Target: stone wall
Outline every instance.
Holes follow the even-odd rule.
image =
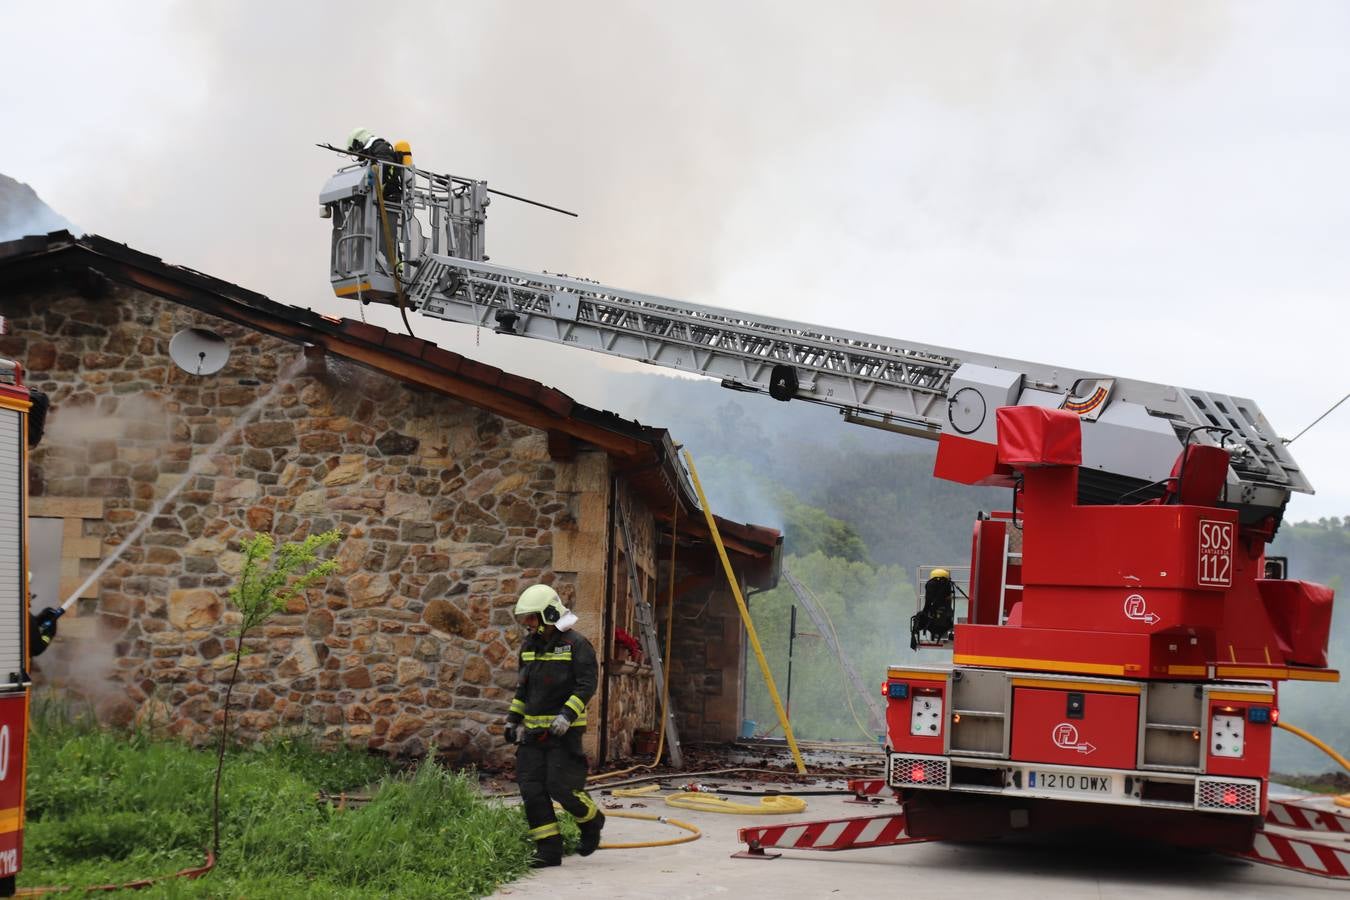
[[[677,599],[673,629],[671,696],[677,715],[677,726],[683,741],[724,742],[738,738],[743,712],[743,677],[758,677],[758,670],[746,676],[746,639],[735,600],[725,587],[703,587],[688,592]]]
[[[567,462],[551,460],[543,432],[336,359],[303,368],[295,346],[137,291],[116,288],[97,301],[48,290],[3,301],[11,335],[0,339],[0,352],[25,362],[31,384],[50,393],[53,406],[46,439],[30,458],[31,493],[36,498],[99,498],[104,518],[82,520],[81,538],[99,538],[105,555],[149,516],[147,531],[110,566],[64,630],[112,652],[106,677],[118,687],[99,702],[102,716],[115,722],[152,717],[188,739],[202,740],[217,717],[237,617],[222,601],[240,565],[239,540],[253,531],[269,531],[287,541],[336,526],[345,536],[335,555],[341,572],[250,636],[237,695],[240,735],[252,739],[285,727],[401,754],[441,753],[457,761],[501,762],[500,724],[516,682],[517,634],[510,611],[519,590],[533,581],[552,582],[581,615],[580,630],[605,654],[603,610],[610,476],[607,456],[586,452]],[[179,370],[166,355],[169,339],[183,327],[206,327],[228,340],[230,363],[216,375],[200,377]],[[49,680],[86,642],[59,641],[39,668]],[[255,402],[262,412],[233,439],[222,440]],[[635,699],[622,716],[655,720]],[[194,465],[182,493],[156,508]],[[635,516],[651,532],[650,515],[639,508]]]

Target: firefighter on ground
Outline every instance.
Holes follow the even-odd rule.
[[[57,621],[64,611],[58,608],[48,607],[37,613],[29,613],[29,626],[28,631],[29,653],[30,657],[40,656],[48,647],[57,635]]]
[[[43,654],[57,635],[57,621],[65,612],[64,608],[48,606],[38,613],[28,612],[28,644],[30,657],[34,658]],[[31,405],[28,419],[27,442],[29,449],[35,448],[41,442],[45,429],[45,422],[50,406],[50,400],[44,392],[34,388],[29,388]],[[32,583],[32,573],[28,572],[28,584]],[[33,598],[30,593],[30,605]]]
[[[519,683],[506,721],[505,738],[517,746],[516,777],[535,850],[533,868],[561,865],[562,840],[552,804],[556,802],[574,817],[582,833],[578,853],[586,857],[598,847],[605,818],[584,788],[589,766],[583,750],[587,703],[597,688],[598,666],[594,649],[586,638],[571,630],[577,620],[550,585],[536,584],[523,591],[515,606],[513,614],[526,633],[519,656]]]

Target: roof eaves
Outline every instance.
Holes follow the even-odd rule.
[[[449,351],[427,341],[354,320],[323,315],[303,307],[279,303],[266,296],[184,266],[170,264],[156,257],[95,234],[78,238],[63,230],[0,243],[0,268],[26,261],[75,253],[96,265],[103,262],[115,264],[115,272],[104,275],[119,275],[137,287],[292,342],[318,342],[344,356],[339,346],[353,342],[367,347],[362,363],[408,381],[406,366],[384,365],[368,351],[402,357],[424,368],[475,383],[526,404],[557,420],[555,428],[573,421],[589,426],[578,438],[593,443],[594,428],[616,434],[628,443],[603,442],[607,451],[627,456],[627,467],[659,468],[668,493],[677,493],[686,514],[683,518],[692,535],[708,535],[697,496],[668,431],[579,403],[560,390]],[[752,552],[755,544],[764,552],[775,552],[783,537],[775,530],[737,523],[715,516],[719,527],[734,538],[740,552]]]

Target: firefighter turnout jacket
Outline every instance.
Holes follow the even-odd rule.
[[[571,727],[586,726],[586,705],[595,692],[598,680],[598,665],[594,649],[585,637],[573,631],[560,632],[548,627],[543,635],[533,634],[523,643],[519,656],[519,683],[507,719],[509,723],[523,723],[527,730],[546,729],[560,712],[571,721]]]

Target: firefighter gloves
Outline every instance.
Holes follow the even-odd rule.
[[[556,737],[560,737],[566,734],[572,725],[571,719],[564,713],[559,713],[552,721],[549,726],[549,733]]]

